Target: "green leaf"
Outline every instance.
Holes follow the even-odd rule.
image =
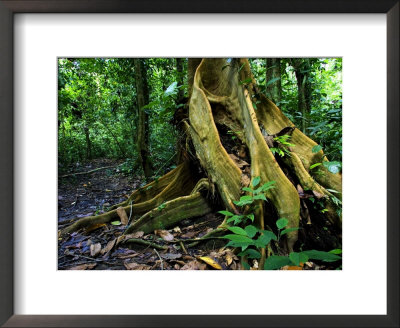
[[[264,265],[264,270],[275,270],[287,265],[289,265],[292,263],[290,259],[288,257],[282,256],[276,256],[274,255],[267,258]]]
[[[267,199],[264,194],[260,194],[253,197],[254,200],[258,200],[263,199],[261,200],[267,201]]]
[[[253,238],[256,234],[258,231],[258,230],[255,226],[251,225],[247,225],[244,229],[246,233],[249,238]]]
[[[252,181],[252,186],[255,187],[260,183],[261,178],[259,176],[255,177]]]
[[[236,224],[241,222],[244,216],[242,215],[235,215],[231,217],[227,220],[227,223],[234,222],[234,224]]]
[[[219,211],[217,212],[226,216],[233,216],[233,213],[232,213],[228,211],[222,210],[223,211]]]
[[[310,169],[312,169],[321,165],[323,164],[321,163],[316,163],[312,165],[311,164]]]
[[[238,235],[242,235],[247,236],[247,234],[245,230],[239,227],[228,227],[229,230]]]
[[[242,190],[253,193],[253,189],[252,189],[248,187],[243,187]]]
[[[277,240],[277,239],[276,235],[272,232],[267,230],[263,230],[262,233],[262,235],[255,241],[255,245],[258,247],[264,247],[269,244],[271,240]]]
[[[266,83],[266,86],[270,86],[268,85],[272,84],[277,81],[280,80],[280,77],[276,77],[270,80]]]
[[[336,161],[328,162],[327,161],[323,162],[323,164],[331,173],[336,174],[340,172],[341,167],[341,163]]]
[[[313,147],[312,148],[312,153],[317,153],[322,150],[322,146],[318,145],[317,145]]]
[[[297,227],[293,227],[295,228],[289,228],[282,230],[281,235],[282,236],[290,232],[295,231],[301,229]]]
[[[304,263],[308,261],[308,256],[306,254],[302,253],[293,252],[289,254],[289,259],[297,266],[301,265],[299,264],[301,263],[299,262]]]
[[[167,89],[164,93],[164,96],[169,96],[177,92],[177,82],[173,82]]]
[[[335,249],[330,251],[329,252],[329,253],[336,254],[342,254],[342,250],[340,249]]]
[[[251,239],[246,236],[233,234],[229,234],[229,235],[222,236],[221,238],[230,240],[236,242],[247,243],[248,245],[252,245],[254,243],[252,239]]]
[[[276,221],[276,226],[279,228],[277,229],[282,229],[289,223],[288,219],[284,218],[281,218]]]
[[[242,264],[245,270],[250,270],[250,265],[246,262],[244,261],[240,264]]]
[[[256,250],[249,248],[248,249],[244,251],[239,253],[238,256],[246,256],[250,259],[257,259],[261,258],[261,253]]]
[[[270,181],[266,183],[265,183],[260,187],[255,190],[254,189],[254,193],[257,193],[266,191],[275,187],[275,185],[274,187],[275,181]]]
[[[114,225],[118,226],[122,224],[121,223],[120,221],[112,221],[111,224]]]
[[[307,250],[309,251],[305,251],[301,252],[303,253],[309,257],[309,259],[320,260],[327,262],[333,262],[341,259],[341,257],[335,254],[330,253],[328,252],[313,250]]]
[[[249,218],[253,223],[255,218],[253,213],[251,213],[245,216],[248,218]]]
[[[252,79],[250,78],[248,78],[242,81],[240,81],[240,83],[241,85],[251,83],[252,81]]]
[[[248,244],[250,243],[245,242],[241,242],[231,241],[227,243],[226,247],[241,247],[243,252],[247,247],[251,246]]]
[[[243,63],[238,70],[238,73],[242,70],[245,65],[244,63]]]

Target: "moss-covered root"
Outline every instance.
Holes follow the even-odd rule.
[[[101,214],[102,215],[84,217],[84,218],[78,220],[71,225],[67,227],[60,231],[60,237],[62,237],[69,233],[71,233],[78,230],[82,228],[88,227],[95,224],[100,224],[107,223],[111,221],[115,218],[119,216],[115,210],[109,212]]]
[[[123,207],[127,206],[132,203],[135,204],[144,202],[152,199],[159,194],[174,180],[183,173],[188,170],[188,163],[182,163],[163,176],[132,192],[128,199],[118,204],[113,205],[109,210],[113,210],[119,207]]]
[[[151,210],[158,207],[164,202],[190,193],[195,185],[195,181],[191,173],[188,163],[183,163],[175,169],[159,179],[159,185],[155,182],[151,183],[148,188],[143,188],[144,190],[137,195],[133,192],[132,204],[129,202],[120,203],[128,216],[132,210],[132,215],[137,218]],[[80,219],[60,232],[60,237],[82,228],[97,224],[107,223],[119,217],[115,208],[111,211],[95,216],[91,216]],[[137,202],[139,198],[142,202]],[[159,186],[165,186],[162,188]]]
[[[162,209],[160,206],[146,213],[136,221],[129,226],[125,232],[127,234],[136,231],[142,231],[145,233],[149,233],[157,229],[166,229],[172,227],[182,220],[188,218],[204,215],[210,213],[212,210],[207,201],[201,194],[200,192],[196,192],[188,196],[179,197],[163,204]]]

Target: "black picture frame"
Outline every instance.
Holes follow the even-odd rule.
[[[61,0],[40,0],[36,1],[0,0],[0,167],[0,323],[6,327],[200,327],[367,327],[399,327],[399,183],[399,40],[399,0],[248,0],[208,0],[196,1],[174,0],[91,0],[87,1]],[[387,315],[326,315],[285,316],[279,315],[229,316],[219,315],[210,317],[201,315],[190,316],[186,315],[176,316],[156,315],[152,316],[130,315],[107,316],[95,315],[14,315],[13,228],[13,207],[15,206],[13,192],[14,171],[13,116],[13,18],[15,13],[385,13],[387,17],[387,247]]]

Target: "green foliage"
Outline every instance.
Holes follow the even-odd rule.
[[[290,221],[285,218],[280,218],[276,221],[277,235],[272,231],[260,229],[246,221],[254,222],[254,214],[248,212],[254,212],[255,208],[255,202],[261,198],[257,197],[261,195],[266,199],[264,193],[274,187],[274,181],[271,181],[254,190],[261,182],[261,177],[254,177],[251,183],[252,187],[244,187],[243,190],[251,194],[243,196],[235,204],[243,208],[248,208],[247,214],[234,214],[229,211],[223,210],[218,212],[227,217],[227,223],[232,223],[235,225],[226,227],[231,233],[220,238],[230,240],[225,247],[234,247],[241,248],[241,252],[237,255],[250,259],[257,259],[261,258],[261,249],[266,248],[272,241],[276,241],[278,246],[282,236],[299,229],[298,227],[286,228]],[[319,260],[326,262],[332,262],[340,260],[341,249],[336,249],[329,252],[312,250],[299,252],[292,252],[287,256],[272,255],[265,260],[264,270],[275,270],[287,265],[296,266],[306,262],[310,259]],[[242,264],[245,269],[251,268],[246,261],[242,261]],[[237,225],[245,225],[242,227]]]
[[[284,157],[285,155],[290,156],[290,151],[289,147],[291,147],[295,146],[295,145],[288,142],[288,140],[292,137],[289,135],[281,135],[283,136],[278,136],[274,138],[274,142],[275,141],[278,143],[279,147],[271,147],[270,149],[273,154],[277,154],[281,157]]]

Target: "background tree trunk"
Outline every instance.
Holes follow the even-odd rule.
[[[292,65],[295,70],[296,80],[297,78],[298,94],[298,109],[301,114],[302,112],[302,132],[306,133],[308,125],[307,119],[309,114],[311,111],[311,87],[309,79],[310,67],[310,60],[306,58],[302,59],[292,59],[291,61]]]
[[[86,157],[87,159],[91,159],[92,157],[92,148],[90,139],[89,130],[88,126],[85,125],[84,127],[84,131],[86,139]]]
[[[177,77],[177,83],[179,88],[177,98],[177,103],[180,103],[182,100],[184,96],[184,91],[183,86],[184,82],[183,69],[183,63],[184,59],[182,58],[176,58]]]
[[[280,58],[266,58],[266,96],[279,106],[282,97],[281,76],[281,62]]]
[[[147,179],[153,175],[153,169],[152,164],[150,159],[149,148],[149,122],[148,124],[149,117],[146,111],[143,107],[149,103],[149,97],[147,81],[146,74],[144,67],[143,60],[139,59],[134,59],[135,76],[136,84],[137,98],[138,110],[137,133],[137,141],[136,139],[137,146],[138,158]]]

